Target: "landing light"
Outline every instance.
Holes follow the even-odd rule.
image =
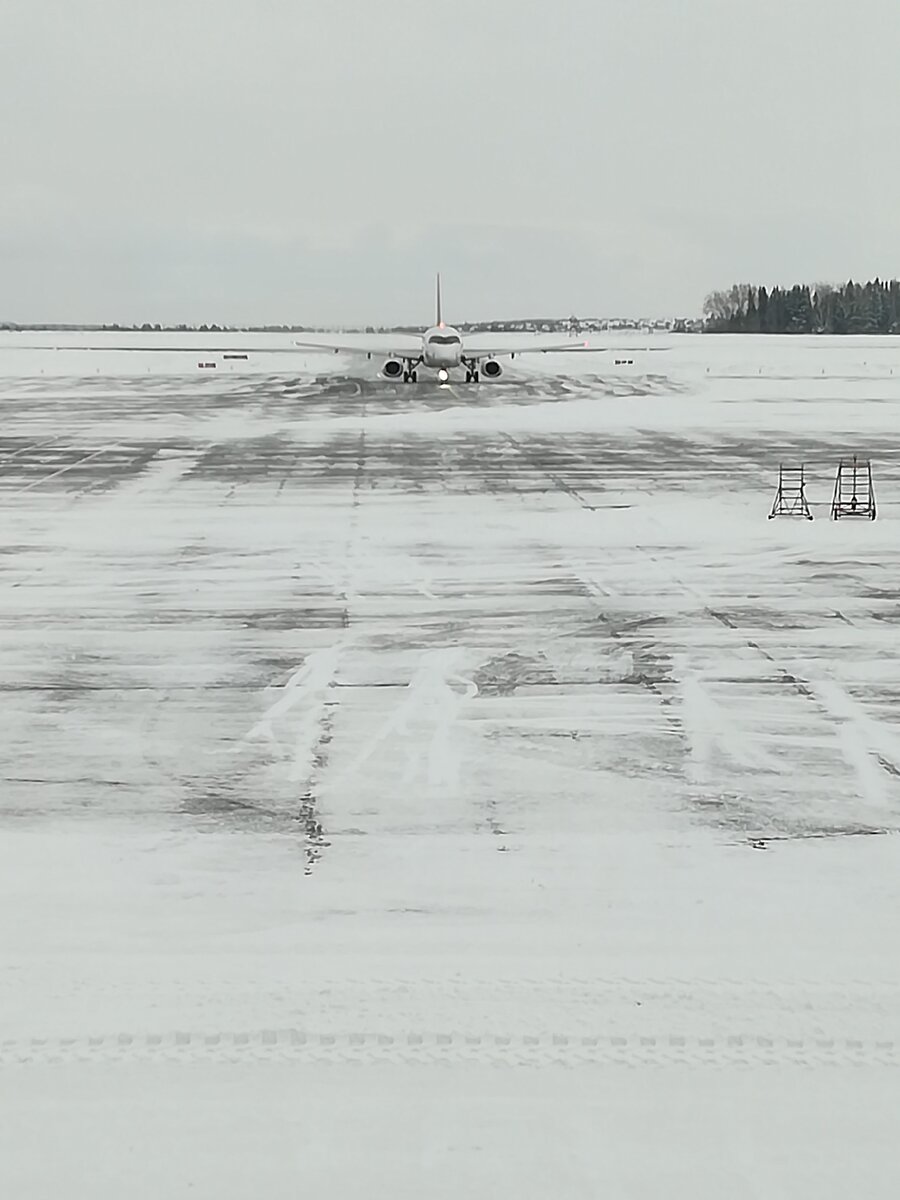
[[[438,372],[438,378],[440,382],[445,383],[449,380],[449,372],[445,369],[441,368]]]

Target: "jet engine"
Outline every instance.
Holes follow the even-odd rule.
[[[385,363],[382,369],[384,376],[388,378],[395,379],[400,378],[403,373],[404,369],[403,363],[399,360],[395,359],[388,359]]]
[[[491,379],[496,379],[500,377],[502,373],[502,368],[500,363],[495,360],[487,360],[482,364],[481,371],[484,376]]]

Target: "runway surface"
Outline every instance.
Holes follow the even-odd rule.
[[[494,384],[402,387],[339,357],[256,357],[206,373],[182,356],[17,349],[0,342],[0,723],[0,936],[1,1111],[21,1150],[0,1160],[0,1179],[11,1196],[60,1194],[68,1171],[87,1155],[101,1196],[164,1143],[174,1152],[146,1172],[134,1195],[239,1194],[256,1178],[275,1196],[294,1195],[298,1178],[338,1196],[363,1196],[374,1171],[393,1195],[548,1195],[658,1195],[663,1178],[692,1195],[893,1195],[889,1122],[900,1062],[900,968],[895,955],[900,766],[897,406],[900,358],[890,340],[676,338],[620,367],[599,356],[553,355]],[[837,460],[850,453],[874,459],[878,521],[827,520]],[[780,462],[806,462],[815,521],[767,521]],[[34,1123],[66,1124],[52,1162],[40,1154]]]

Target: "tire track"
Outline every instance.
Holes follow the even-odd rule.
[[[316,1033],[294,1028],[273,1028],[247,1031],[181,1031],[155,1034],[122,1032],[103,1036],[7,1040],[0,1043],[0,1068],[31,1065],[168,1063],[237,1063],[286,1062],[308,1064],[494,1065],[500,1067],[568,1067],[589,1066],[751,1068],[768,1067],[900,1067],[900,1042],[849,1038],[790,1038],[741,1033],[717,1037],[693,1037],[677,1035],[573,1035],[567,1032],[549,1032],[539,1035],[466,1034],[456,1032],[412,1031],[397,1035],[374,1031],[333,1034]]]
[[[335,691],[335,671],[337,663],[335,659],[321,711],[316,741],[313,747],[306,789],[301,796],[298,816],[304,835],[305,875],[310,876],[322,857],[322,852],[331,845],[324,828],[320,806],[321,786],[329,765],[329,748],[334,736],[334,726],[339,704]],[[367,452],[365,422],[366,406],[363,402],[362,425],[357,442],[356,465],[353,480],[350,518],[345,553],[345,581],[341,592],[345,629],[350,627],[350,603],[356,594],[353,576],[353,562],[357,553],[359,530],[360,493],[365,473]]]
[[[711,606],[696,589],[679,578],[652,548],[641,545],[635,545],[663,575],[696,601],[701,612],[736,635],[746,645],[770,664],[779,680],[805,698],[830,725],[848,724],[864,735],[863,746],[856,748],[844,746],[844,756],[859,780],[863,794],[869,797],[880,792],[872,774],[879,769],[893,778],[900,778],[899,752],[890,743],[890,735],[879,727],[846,692],[831,681],[825,683],[802,679],[786,667],[756,639],[746,635],[728,615]],[[583,507],[594,510],[578,492],[534,460],[534,456],[512,438],[507,438],[536,469],[540,470],[564,492]],[[597,599],[608,592],[589,577],[582,568],[576,572]],[[850,743],[853,739],[839,738],[843,743]],[[670,701],[660,694],[663,705]]]
[[[312,765],[307,790],[301,797],[298,818],[304,835],[305,875],[311,875],[323,852],[331,843],[326,839],[318,804],[318,798],[321,778],[328,766],[328,748],[332,740],[334,720],[338,702],[325,700],[319,727],[319,735],[313,751]],[[328,688],[333,688],[333,681]]]
[[[900,779],[900,748],[895,747],[890,733],[879,726],[849,694],[832,681],[805,680],[783,664],[755,638],[746,634],[728,614],[711,605],[706,597],[671,571],[671,563],[652,546],[634,545],[667,581],[695,600],[699,612],[729,631],[770,665],[775,676],[805,699],[830,728],[836,728],[842,755],[857,779],[861,794],[883,813],[890,825],[893,811],[877,778],[879,774],[886,780]],[[592,511],[597,509],[554,471],[547,468],[530,448],[508,434],[502,435],[532,469],[541,473],[582,508]],[[688,751],[691,741],[680,717],[673,709],[673,699],[651,680],[647,687],[657,695],[672,731],[683,739]],[[592,577],[582,564],[569,564],[574,576],[580,580],[588,593],[599,603],[604,621],[603,601],[611,594]],[[617,640],[621,634],[607,621],[609,636]],[[859,734],[860,744],[856,743],[852,733]],[[880,828],[866,832],[887,832]]]

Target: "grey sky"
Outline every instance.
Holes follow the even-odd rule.
[[[481,0],[423,3],[406,0],[0,0],[0,320],[418,321],[430,317],[433,271],[443,269],[449,316],[462,319],[504,314],[697,313],[707,290],[741,279],[793,281],[900,273],[896,210],[900,136],[900,4],[895,0]]]

